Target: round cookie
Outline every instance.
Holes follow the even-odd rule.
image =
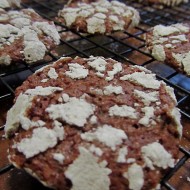
[[[186,3],[189,1],[187,0],[138,0],[141,2],[146,2],[154,4],[162,5],[171,6],[175,6],[180,4],[181,3]]]
[[[179,139],[182,134],[182,127],[180,123],[180,115],[179,111],[176,107],[176,101],[173,89],[161,81],[156,80],[155,75],[145,68],[138,66],[129,66],[116,61],[112,59],[106,59],[102,57],[83,58],[77,57],[73,59],[69,57],[62,58],[56,62],[41,69],[27,79],[15,92],[16,97],[13,107],[8,111],[5,129],[5,135],[11,139],[9,154],[9,159],[16,167],[24,169],[39,180],[45,185],[52,188],[62,190],[72,189],[75,190],[100,190],[154,189],[159,186],[160,180],[168,168],[173,167],[178,158],[178,147]]]
[[[146,35],[146,42],[147,48],[148,48],[152,55],[156,60],[164,62],[172,67],[178,71],[185,73],[190,76],[190,23],[177,23],[179,24],[175,24],[168,26],[158,25],[152,28]]]
[[[0,37],[0,65],[8,65],[14,62],[24,61],[29,64],[34,63],[43,59],[47,51],[52,48],[59,44],[60,40],[60,37],[57,31],[53,22],[45,20],[32,9],[25,9],[18,11],[6,11],[2,9],[0,12],[0,26],[1,30]]]
[[[72,4],[64,7],[63,9],[59,11],[57,20],[62,23],[68,27],[77,31],[87,33],[93,34],[97,33],[102,34],[106,34],[110,33],[114,31],[125,30],[130,27],[133,27],[138,25],[140,19],[138,11],[131,7],[127,6],[123,3],[116,1],[114,1],[100,0],[96,2],[86,3],[81,2]]]

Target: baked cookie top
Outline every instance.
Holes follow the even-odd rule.
[[[99,0],[100,1],[88,3],[78,2],[80,3],[71,4],[71,6],[67,6],[60,10],[58,14],[58,20],[64,24],[68,27],[80,32],[83,32],[93,34],[97,33],[102,34],[110,33],[114,31],[125,30],[130,27],[133,27],[138,25],[140,19],[139,14],[137,10],[131,7],[127,6],[123,3],[116,1]]]
[[[178,71],[186,73],[188,75],[190,75],[190,23],[177,23],[179,24],[174,24],[169,26],[159,25],[156,26],[151,29],[146,35],[146,44],[152,55],[156,60],[166,62],[164,63],[168,64]]]
[[[14,62],[24,61],[29,64],[36,62],[43,59],[45,55],[47,50],[52,48],[56,45],[58,45],[60,41],[60,37],[57,31],[53,22],[45,20],[32,9],[25,9],[18,11],[15,10],[11,11],[0,10],[0,26],[1,30],[0,35],[0,64],[8,65]]]
[[[175,6],[180,4],[181,3],[186,3],[189,1],[187,0],[138,0],[141,2],[149,2],[150,3],[163,5],[170,6]]]
[[[176,101],[173,89],[161,81],[156,80],[155,75],[145,68],[138,66],[129,66],[116,61],[112,59],[106,59],[102,57],[83,58],[77,57],[73,59],[69,57],[64,57],[52,64],[44,67],[28,78],[16,91],[15,105],[8,111],[5,129],[6,136],[10,137],[12,142],[9,151],[9,159],[17,168],[23,168],[41,181],[44,185],[60,190],[71,189],[83,190],[85,189],[100,190],[153,189],[158,185],[163,174],[166,169],[174,166],[178,157],[178,140],[182,133],[182,127],[180,123],[180,115],[179,111],[176,107]]]
[[[4,8],[2,9],[6,8],[10,8],[14,6],[19,7],[20,7],[20,0],[1,0],[0,3],[0,8]]]

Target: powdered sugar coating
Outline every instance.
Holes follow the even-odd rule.
[[[155,143],[152,143],[142,147],[141,151],[143,155],[144,161],[145,159],[146,166],[153,170],[155,169],[154,166],[154,165],[159,167],[166,168],[169,166],[172,167],[174,167],[174,160],[171,156],[171,154],[167,152],[163,146],[159,143],[157,142],[153,142]]]
[[[124,131],[120,130],[121,129],[116,129],[111,126],[107,125],[103,125],[102,127],[97,128],[97,130],[95,131],[85,133],[81,135],[81,137],[83,140],[92,141],[97,140],[103,143],[107,146],[111,148],[112,150],[116,150],[116,146],[122,144],[122,141],[128,138]]]
[[[133,164],[129,167],[128,172],[124,173],[124,177],[128,179],[129,183],[129,188],[135,190],[141,190],[143,186],[144,182],[144,177],[143,170],[141,166],[135,163]]]
[[[111,172],[110,168],[103,167],[99,164],[97,162],[98,159],[95,157],[83,147],[79,148],[80,153],[79,157],[75,160],[73,164],[70,165],[65,173],[66,177],[71,180],[73,185],[72,189],[75,190],[83,190],[87,188],[88,189],[98,190],[100,189],[105,190],[109,190],[110,182],[110,180],[108,176]],[[80,171],[81,175],[77,176]]]
[[[64,104],[54,105],[50,105],[46,110],[49,114],[51,119],[60,119],[67,122],[67,123],[71,125],[75,125],[79,127],[83,127],[87,121],[87,118],[91,116],[94,112],[95,110],[95,106],[92,104],[90,104],[83,99],[71,98]]]
[[[50,148],[54,147],[59,139],[59,135],[61,135],[61,138],[63,138],[64,132],[63,128],[61,129],[61,133],[57,134],[56,131],[48,129],[44,127],[35,129],[34,130],[31,138],[25,138],[21,140],[22,141],[18,143],[13,146],[13,148],[17,148],[19,152],[23,153],[24,154],[26,158],[30,158],[40,153],[40,152],[44,152],[49,148]]]

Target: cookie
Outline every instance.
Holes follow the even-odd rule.
[[[54,189],[65,190],[70,189],[85,190],[83,189],[102,190],[153,189],[158,186],[161,178],[167,169],[174,166],[178,158],[178,143],[182,133],[182,127],[180,123],[180,115],[179,111],[176,107],[176,101],[173,89],[161,81],[156,80],[155,75],[145,68],[138,66],[128,66],[109,58],[97,57],[92,56],[89,58],[83,58],[77,57],[73,59],[69,57],[64,57],[52,64],[44,67],[28,78],[21,86],[17,88],[15,94],[16,98],[13,106],[8,112],[5,127],[5,135],[11,139],[9,154],[9,159],[16,167],[24,169],[39,180],[45,185]]]
[[[0,3],[0,8],[4,8],[2,9],[6,8],[10,8],[16,6],[16,7],[20,7],[20,0],[1,0]]]
[[[159,5],[174,6],[179,5],[181,3],[186,3],[189,1],[187,0],[138,0],[141,2],[146,2]]]
[[[57,31],[53,22],[45,20],[32,9],[25,9],[18,11],[10,11],[0,10],[0,26],[1,30],[0,37],[0,65],[8,65],[12,63],[17,62],[24,61],[29,64],[34,63],[43,59],[47,51],[58,45],[60,41],[60,37]]]
[[[146,43],[147,47],[151,53],[154,58],[159,61],[161,61],[169,65],[178,71],[190,75],[190,63],[189,65],[190,59],[190,23],[177,23],[179,24],[175,24],[168,26],[158,25],[152,28],[146,35]]]
[[[9,0],[1,0],[0,3],[0,8],[4,8],[2,9],[8,8],[12,8],[10,7],[15,6],[20,7],[20,0],[15,0],[17,1],[11,0],[13,1]]]
[[[131,7],[127,6],[123,3],[116,1],[112,1],[110,2],[106,0],[100,0],[100,1],[88,3],[80,3],[82,2],[71,4],[70,6],[66,6],[61,10],[59,11],[57,20],[62,23],[68,27],[77,31],[92,34],[98,33],[99,34],[108,34],[115,31],[125,30],[129,28],[129,27],[133,27],[138,25],[140,19],[139,14],[137,10]]]

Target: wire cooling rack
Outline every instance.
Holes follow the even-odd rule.
[[[29,0],[22,4],[22,8],[33,8],[42,16],[50,20],[54,20],[62,38],[60,45],[53,50],[49,51],[44,61],[36,65],[28,65],[24,63],[20,63],[7,67],[0,67],[0,107],[4,105],[7,100],[11,102],[14,96],[14,91],[25,79],[39,68],[56,60],[62,56],[69,56],[73,57],[78,56],[87,57],[91,55],[98,56],[110,57],[119,61],[125,64],[141,65],[153,71],[157,76],[157,78],[163,80],[169,85],[173,87],[176,95],[179,107],[183,116],[190,122],[190,78],[182,74],[175,71],[175,70],[168,66],[155,60],[147,51],[145,45],[143,36],[149,28],[158,24],[170,25],[179,22],[190,21],[190,2],[173,8],[166,7],[162,9],[145,3],[141,4],[135,0],[121,1],[128,5],[132,6],[139,10],[141,17],[141,22],[139,26],[124,32],[116,32],[110,35],[103,36],[101,35],[84,35],[77,32],[71,31],[65,26],[55,21],[58,10],[62,9],[67,0]],[[190,162],[190,150],[184,146],[180,146],[181,158],[175,166],[175,167],[170,170],[161,181],[162,188],[172,190],[176,189],[170,184],[170,180],[181,168],[185,167],[185,163]],[[0,167],[0,178],[14,167],[11,165],[8,165]],[[187,181],[190,190],[189,177]],[[4,130],[2,125],[0,131]]]

